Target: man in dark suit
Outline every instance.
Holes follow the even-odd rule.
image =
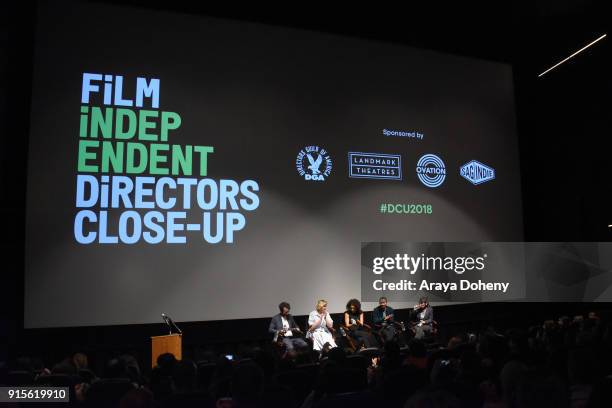
[[[301,337],[302,333],[289,312],[290,310],[290,305],[286,302],[281,302],[279,305],[279,309],[280,313],[274,316],[271,321],[269,327],[269,331],[274,337],[273,342],[281,341],[289,355],[293,355],[296,349],[308,347],[306,341]]]
[[[387,305],[387,298],[382,296],[379,300],[379,306],[373,310],[372,317],[374,328],[379,334],[385,343],[392,340],[396,337],[397,330],[394,324],[394,309]]]

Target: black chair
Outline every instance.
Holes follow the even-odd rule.
[[[356,354],[348,355],[346,358],[345,364],[347,368],[363,369],[367,369],[370,364],[368,355],[366,353],[362,353],[365,349]],[[378,352],[378,349],[375,350]]]
[[[74,402],[76,401],[76,392],[75,388],[76,384],[81,382],[79,377],[65,374],[51,374],[49,375],[42,375],[37,377],[35,383],[37,386],[56,387],[67,387],[68,391],[69,401]]]
[[[273,338],[272,342],[272,346],[280,358],[284,358],[288,356],[286,347],[283,341],[283,336],[279,334]],[[301,330],[297,331],[297,332],[300,337],[305,341],[308,346],[307,349],[312,349],[312,339],[305,336]],[[296,348],[296,352],[298,351]]]
[[[326,380],[325,386],[327,394],[332,394],[362,391],[367,389],[367,370],[363,368],[353,368],[341,366],[332,366],[324,368],[324,373]]]
[[[175,407],[192,408],[213,408],[216,406],[215,401],[210,395],[205,392],[192,392],[190,393],[183,393],[173,394],[166,398],[160,405],[164,408],[166,407],[171,408]]]
[[[315,408],[326,408],[349,407],[356,408],[382,406],[381,401],[368,391],[360,391],[356,392],[336,393],[325,395],[315,406]]]
[[[78,374],[79,377],[82,383],[83,382],[89,384],[93,383],[94,381],[98,380],[98,378],[95,374],[94,372],[89,369],[79,369]]]
[[[406,330],[405,322],[401,321],[395,321],[390,323],[395,329],[395,333],[393,339],[393,341],[403,344]],[[384,337],[381,333],[383,326],[380,326],[373,328],[372,333],[381,346],[384,346],[385,341]]]
[[[129,391],[135,389],[134,385],[128,378],[113,378],[109,379],[102,379],[93,383],[89,389],[86,395],[87,406],[98,407],[103,407],[116,406],[124,395]]]
[[[279,373],[276,376],[277,383],[291,391],[296,400],[303,401],[315,386],[316,375],[313,375],[313,371],[306,368],[298,368]]]
[[[15,371],[11,371],[7,374],[6,379],[7,386],[26,386],[33,385],[35,381],[35,377],[33,373],[29,371],[21,370],[17,370]]]
[[[369,348],[365,348],[358,351],[357,355],[360,356],[364,357],[368,363],[368,367],[372,358],[381,356],[381,350],[377,347],[371,347]]]
[[[341,324],[338,331],[339,331],[341,338],[340,343],[337,342],[337,344],[343,344],[345,348],[354,353],[358,351],[359,346],[358,341],[351,333],[351,329],[345,325]],[[368,324],[364,324],[363,324],[360,329],[372,335],[373,330]],[[374,335],[374,340],[378,342],[378,340]]]
[[[313,379],[316,378],[319,372],[320,368],[320,364],[314,363],[307,363],[296,366],[298,367],[295,368],[298,369],[308,373]]]
[[[432,323],[431,327],[431,331],[427,332],[425,332],[425,336],[424,340],[429,341],[433,341],[437,338],[438,332],[438,325],[437,321],[433,320]],[[411,322],[411,324],[410,331],[412,335],[411,337],[415,337],[416,331],[417,322]]]
[[[72,387],[80,382],[80,378],[74,376],[63,374],[51,374],[49,375],[42,375],[36,378],[35,384],[40,386],[61,387]]]
[[[212,363],[207,361],[205,362],[201,362],[197,363],[197,383],[200,389],[208,389],[214,374],[217,367],[216,363]]]
[[[351,352],[355,352],[357,348],[356,342],[354,338],[348,334],[349,329],[344,326],[345,325],[340,325],[338,330],[336,332],[335,341],[337,345],[342,347]]]

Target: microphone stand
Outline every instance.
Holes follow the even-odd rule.
[[[164,313],[161,314],[161,315],[164,321],[168,327],[169,329],[169,334],[172,334],[172,329],[174,326],[174,328],[179,334],[183,334],[181,330],[169,316]]]

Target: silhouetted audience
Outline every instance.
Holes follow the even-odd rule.
[[[610,324],[593,312],[585,318],[564,316],[529,327],[520,327],[502,331],[491,326],[479,333],[466,333],[450,336],[446,347],[422,340],[413,339],[404,347],[393,341],[384,342],[384,347],[374,354],[366,350],[353,353],[340,347],[331,349],[322,359],[305,354],[294,360],[284,360],[272,349],[245,346],[235,356],[217,355],[209,351],[197,353],[202,359],[197,362],[187,359],[179,361],[171,354],[160,355],[153,370],[142,371],[138,359],[126,353],[109,359],[98,377],[90,365],[88,355],[79,352],[62,360],[48,370],[40,359],[22,356],[7,364],[0,361],[0,384],[5,385],[53,385],[70,387],[71,406],[136,408],[171,407],[211,407],[225,408],[282,406],[287,407],[318,408],[348,406],[355,408],[370,406],[401,407],[484,407],[491,408],[540,407],[595,408],[612,406],[612,332]]]

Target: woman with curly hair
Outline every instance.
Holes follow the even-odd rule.
[[[352,337],[356,341],[358,349],[363,348],[376,347],[377,345],[375,340],[371,333],[370,334],[371,329],[364,321],[364,313],[361,308],[361,302],[357,299],[350,299],[347,303],[345,312],[344,313],[344,325],[348,330],[348,335]]]

